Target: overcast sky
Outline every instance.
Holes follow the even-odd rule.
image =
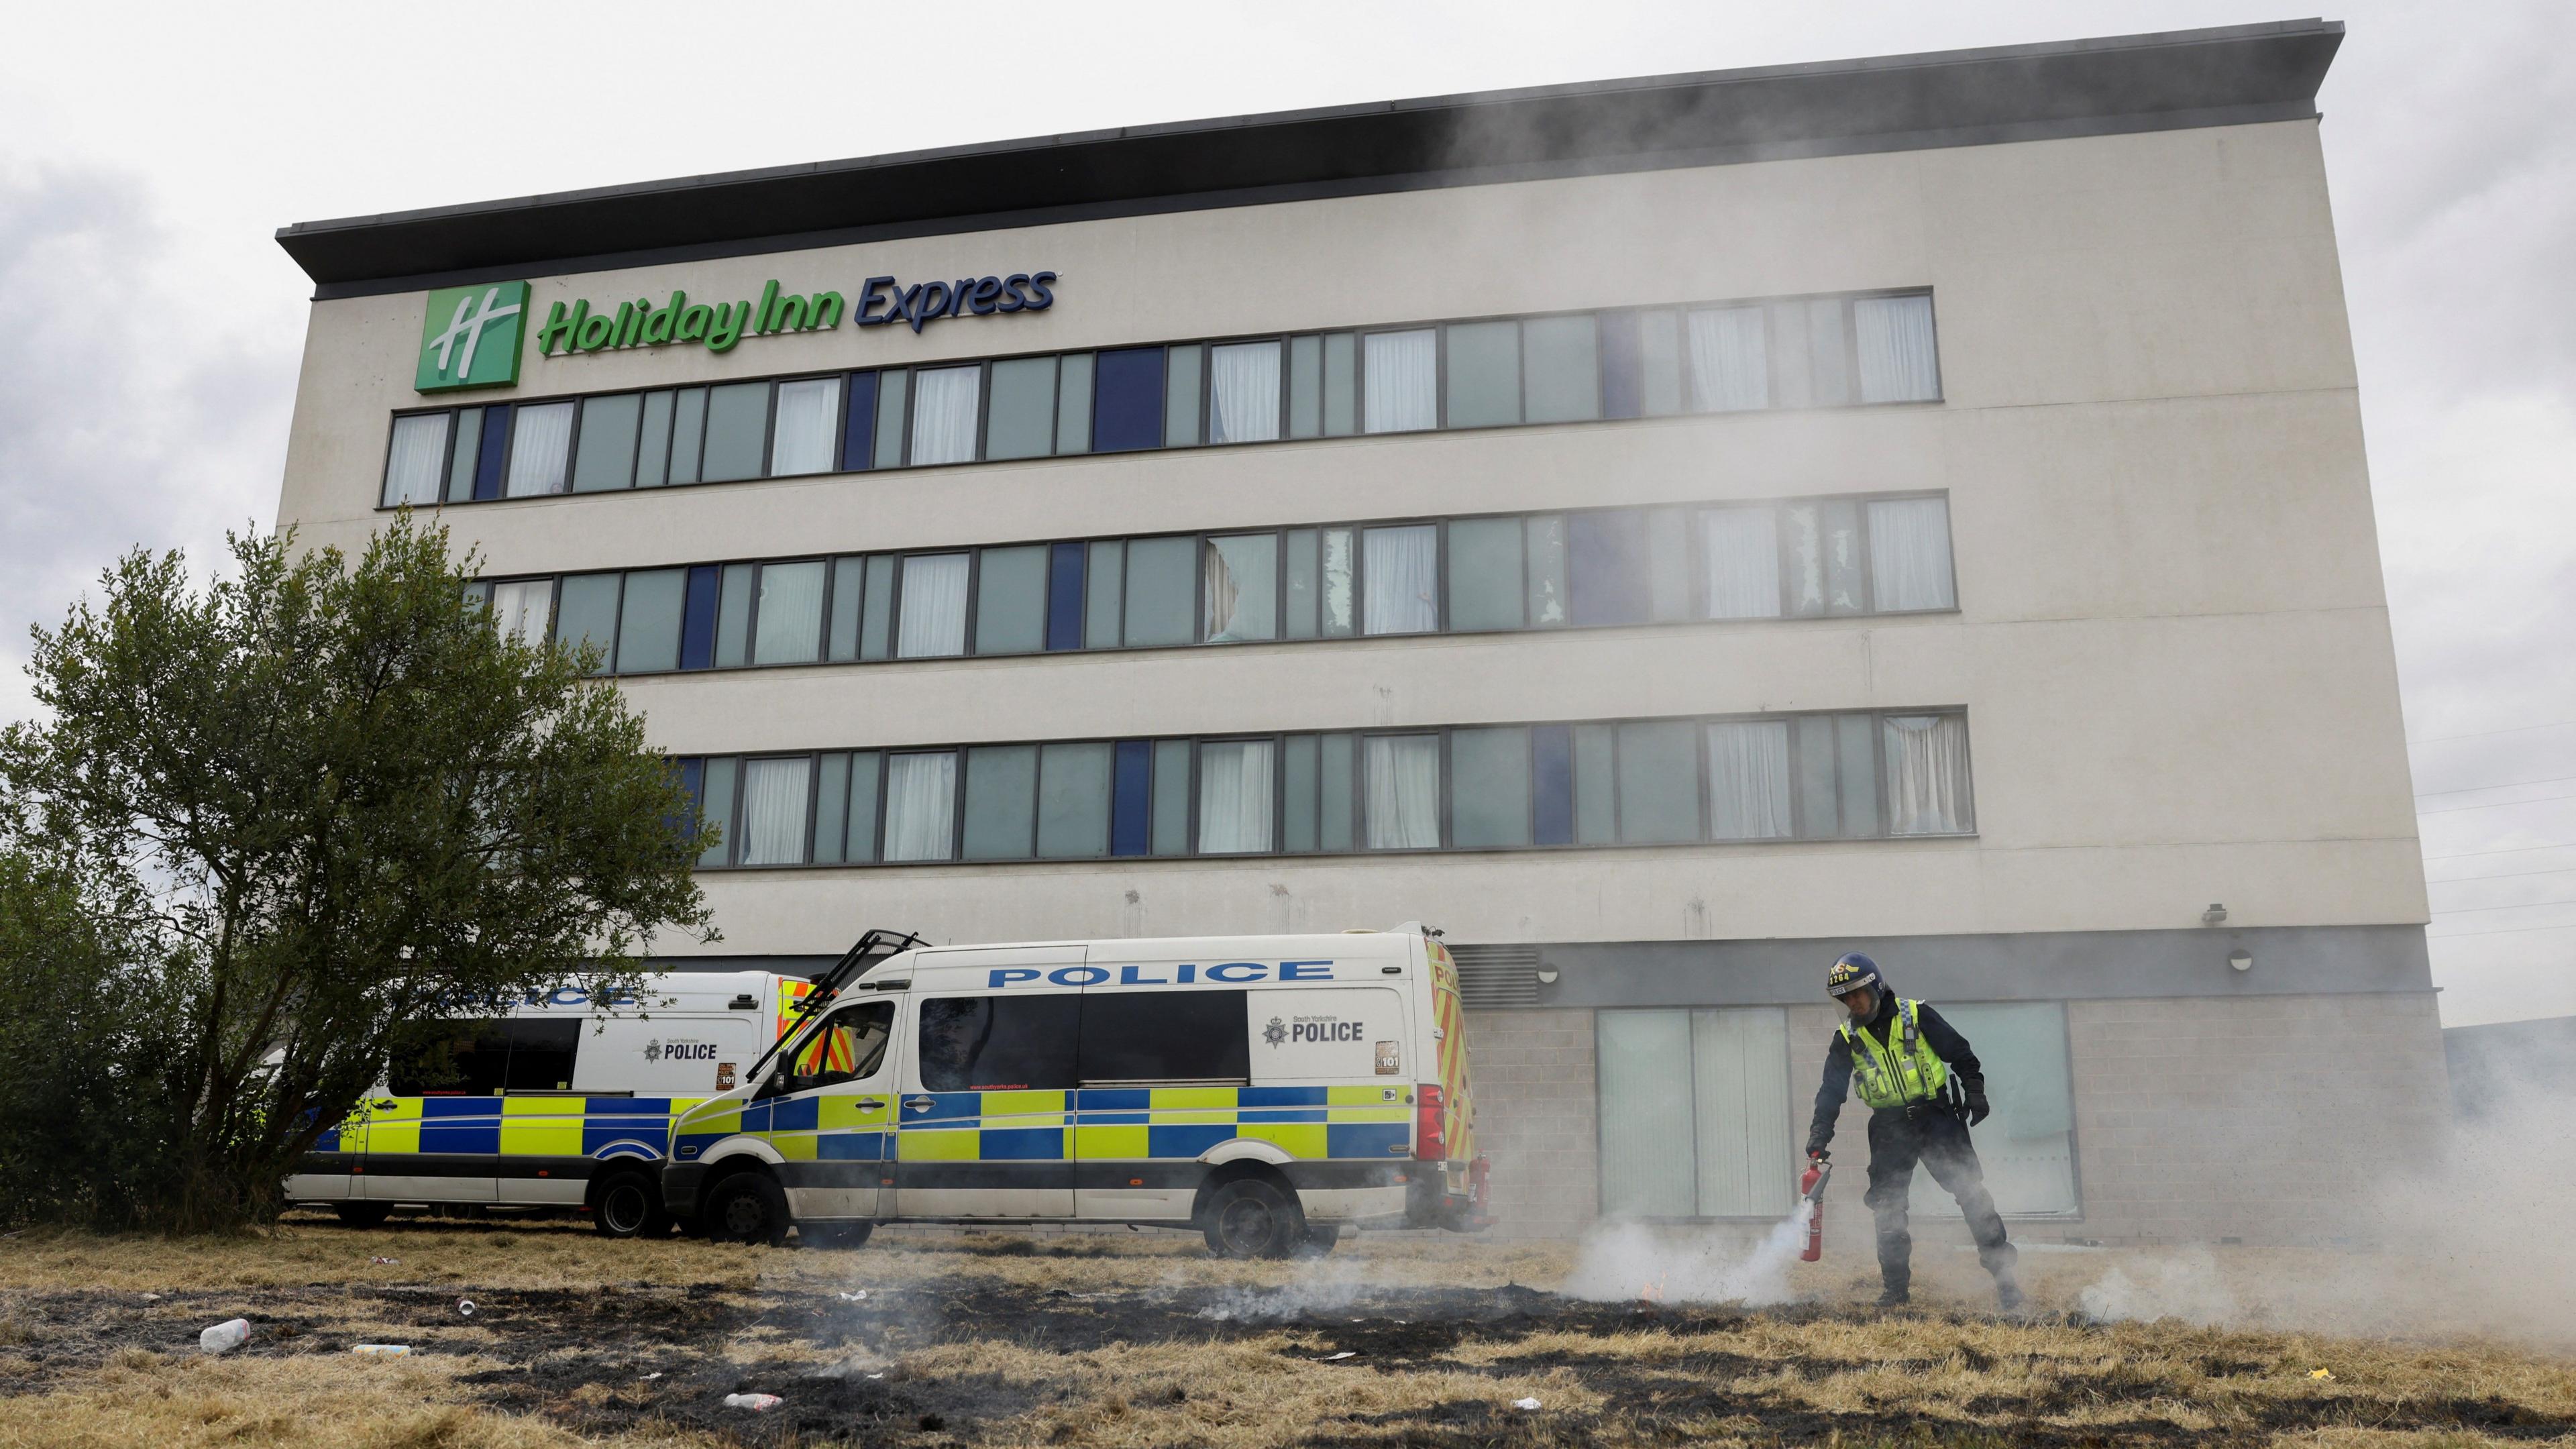
[[[621,182],[1137,123],[1523,85],[2298,18],[2308,12],[2238,3],[1710,5],[1307,4],[843,6],[45,6],[14,12],[0,59],[0,324],[17,342],[0,350],[0,720],[26,714],[26,626],[55,619],[107,561],[137,542],[209,556],[227,528],[272,523],[309,284],[270,239],[282,223]],[[2359,4],[2326,12],[2351,28],[2320,99],[2434,908],[2434,964],[2451,1024],[2576,1011],[2576,495],[2576,123],[2576,9],[2540,1],[2469,6]]]

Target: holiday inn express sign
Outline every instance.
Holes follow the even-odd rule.
[[[531,322],[530,284],[523,281],[439,289],[428,294],[414,388],[422,393],[515,385],[524,337],[533,335],[539,353],[551,357],[646,346],[699,345],[721,354],[745,338],[839,329],[846,313],[862,328],[901,323],[917,334],[935,320],[1047,310],[1058,274],[1052,270],[906,284],[891,275],[867,278],[854,305],[837,290],[790,295],[775,278],[766,282],[757,301],[695,302],[681,289],[661,300],[645,297],[595,304],[589,299],[553,302],[543,322]]]

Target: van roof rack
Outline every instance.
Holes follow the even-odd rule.
[[[812,1016],[835,999],[843,988],[897,954],[933,944],[914,933],[878,928],[868,928],[834,965],[813,979],[812,989],[791,1008],[789,1021],[772,1044],[742,1077],[745,1082],[751,1081]]]

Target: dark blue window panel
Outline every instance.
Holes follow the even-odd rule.
[[[675,761],[686,797],[692,809],[702,809],[704,801],[704,776],[705,762],[703,757],[682,757]],[[682,821],[674,820],[667,822],[674,831],[681,829]]]
[[[1097,356],[1094,390],[1093,452],[1107,452],[1159,448],[1163,442],[1165,349],[1154,347],[1100,352]]]
[[[1610,313],[1599,316],[1600,359],[1604,418],[1635,418],[1642,415],[1643,370],[1639,319],[1635,313]]]
[[[504,454],[508,438],[511,404],[491,404],[485,406],[472,498],[478,501],[496,499],[501,496]]]
[[[1116,856],[1143,856],[1149,852],[1151,819],[1150,809],[1151,741],[1128,740],[1115,743],[1114,754],[1111,855]]]
[[[845,420],[840,469],[845,472],[866,470],[872,464],[878,376],[874,371],[849,374],[843,415]]]
[[[720,584],[720,567],[715,565],[702,565],[689,568],[684,599],[683,633],[680,666],[684,670],[711,668],[713,664],[716,616]]]
[[[1080,543],[1059,543],[1052,547],[1045,648],[1050,651],[1081,649],[1083,642],[1083,613],[1086,545]]]
[[[1578,626],[1641,623],[1649,617],[1650,588],[1644,514],[1635,511],[1611,510],[1568,515],[1568,585],[1570,622]]]
[[[1531,731],[1534,809],[1534,843],[1541,845],[1562,845],[1574,842],[1573,777],[1570,726],[1534,726]]]

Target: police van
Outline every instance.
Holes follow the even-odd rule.
[[[1092,1222],[1196,1228],[1223,1257],[1327,1251],[1344,1225],[1479,1228],[1487,1223],[1486,1165],[1475,1156],[1468,1062],[1455,963],[1434,935],[1412,923],[1385,932],[934,947],[871,931],[799,1007],[792,1033],[732,1089],[676,1114],[662,1184],[669,1212],[721,1240],[855,1246],[881,1221]]]
[[[762,972],[655,973],[639,994],[596,1003],[576,987],[537,994],[489,1017],[432,1023],[395,1056],[380,1090],[334,1131],[325,1132],[285,1188],[288,1202],[329,1206],[352,1226],[380,1225],[397,1206],[586,1209],[601,1232],[620,1237],[668,1231],[656,1177],[675,1113],[738,1086],[745,1070],[801,1019],[793,1011],[812,983]]]

